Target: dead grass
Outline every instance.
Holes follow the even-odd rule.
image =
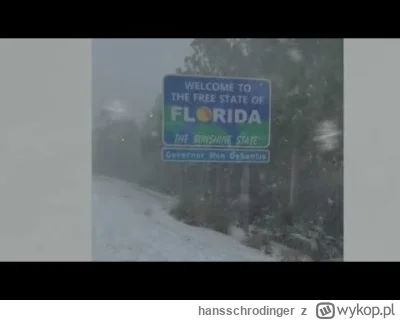
[[[237,217],[223,203],[215,201],[206,201],[199,197],[186,198],[178,201],[170,210],[170,214],[180,221],[193,226],[208,228],[224,234],[229,234],[230,229],[237,221]],[[273,255],[277,257],[282,261],[311,261],[315,260],[315,253],[318,248],[315,242],[298,234],[292,233],[284,235],[271,233],[264,230],[259,229],[253,231],[243,242],[244,245],[259,250],[268,255]]]
[[[278,237],[264,230],[256,230],[253,234],[246,238],[243,242],[246,246],[259,250],[268,255],[273,255],[277,257],[282,261],[312,261],[311,256],[297,249],[288,247],[288,246],[281,243],[276,240]]]

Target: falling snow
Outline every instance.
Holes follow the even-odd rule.
[[[330,151],[336,149],[339,145],[339,137],[341,134],[341,130],[340,132],[337,128],[337,124],[335,122],[331,121],[322,121],[318,126],[316,130],[316,135],[313,140],[320,144],[319,145],[321,151],[323,152]]]
[[[288,54],[290,59],[295,62],[298,63],[302,61],[303,61],[303,56],[300,50],[296,48],[292,48],[288,50]]]

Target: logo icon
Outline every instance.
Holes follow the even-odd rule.
[[[196,114],[198,120],[202,122],[208,122],[212,120],[213,116],[212,110],[208,107],[205,106],[198,108]]]
[[[335,306],[333,303],[325,302],[320,302],[322,303],[318,303],[316,307],[316,314],[317,318],[322,319],[333,319],[335,316]]]

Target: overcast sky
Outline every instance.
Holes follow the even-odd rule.
[[[93,39],[93,107],[95,113],[108,102],[116,99],[126,101],[138,122],[143,118],[149,108],[151,108],[157,95],[162,92],[162,80],[164,75],[170,73],[174,73],[177,67],[183,66],[184,58],[191,53],[190,43],[191,39]]]

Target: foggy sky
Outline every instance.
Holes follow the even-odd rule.
[[[191,39],[94,39],[92,48],[93,62],[93,113],[95,114],[107,103],[116,99],[126,101],[132,114],[138,122],[145,116],[147,110],[151,109],[157,95],[162,92],[162,80],[164,76],[169,73],[174,73],[177,67],[183,66],[184,57],[191,53],[190,43]]]

